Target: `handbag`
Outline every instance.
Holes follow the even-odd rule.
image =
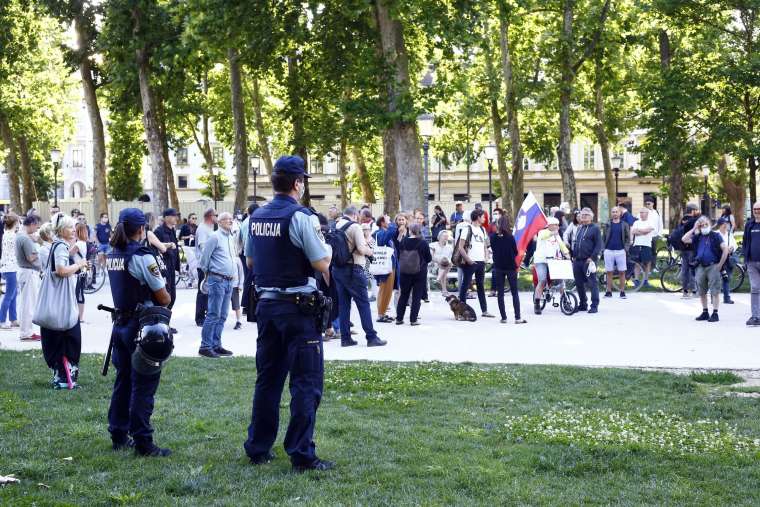
[[[79,319],[75,291],[75,284],[71,282],[73,277],[59,277],[53,270],[56,247],[66,244],[59,241],[52,246],[42,281],[33,317],[33,323],[45,329],[56,331],[66,331],[75,327]]]
[[[459,238],[458,237],[454,244],[454,251],[452,255],[451,261],[455,266],[460,267],[465,263],[463,258],[458,247]],[[472,234],[473,234],[471,226],[469,226],[468,231],[463,248],[466,251],[470,249],[471,243]]]
[[[387,275],[391,273],[393,268],[392,258],[394,251],[393,247],[382,246],[378,246],[373,249],[374,254],[369,265],[369,274],[377,276]]]

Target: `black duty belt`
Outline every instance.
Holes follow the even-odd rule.
[[[208,276],[215,276],[223,279],[228,281],[232,281],[233,279],[233,277],[213,272],[208,272]]]
[[[297,304],[304,302],[308,303],[313,302],[315,296],[313,294],[297,293],[291,293],[272,291],[264,291],[259,294],[259,300],[270,300],[291,302]]]

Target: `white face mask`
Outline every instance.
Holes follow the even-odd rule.
[[[711,228],[708,226],[702,226],[700,230],[702,235],[708,235],[710,232]]]

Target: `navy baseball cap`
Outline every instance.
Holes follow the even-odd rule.
[[[174,216],[178,216],[178,213],[176,209],[172,208],[167,208],[163,213],[163,217]]]
[[[723,224],[730,223],[730,220],[726,217],[720,217],[717,222],[717,225],[721,225]]]
[[[145,214],[140,209],[134,208],[124,208],[119,214],[119,222],[125,224],[129,224],[135,226],[142,226],[146,224]]]
[[[310,176],[306,173],[304,160],[298,156],[281,156],[276,162],[273,169],[275,173],[290,174],[290,175],[301,176],[308,178]]]

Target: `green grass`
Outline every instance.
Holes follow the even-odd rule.
[[[694,381],[703,384],[730,385],[742,382],[742,378],[730,371],[714,371],[712,372],[693,372],[688,376]]]
[[[283,397],[281,427],[274,463],[261,467],[248,466],[242,447],[249,418],[255,367],[250,357],[219,361],[179,358],[168,364],[157,396],[154,419],[157,443],[174,449],[169,459],[139,459],[126,452],[112,452],[105,424],[113,373],[105,380],[97,374],[101,356],[83,358],[82,389],[73,392],[49,390],[47,370],[39,353],[0,352],[0,475],[14,474],[22,483],[0,487],[0,505],[324,505],[373,505],[674,504],[747,505],[760,503],[760,466],[760,406],[756,400],[713,396],[687,376],[629,370],[558,367],[328,362],[324,395],[318,416],[316,440],[320,456],[338,461],[338,470],[324,474],[292,475],[280,441],[287,421],[288,394]]]

